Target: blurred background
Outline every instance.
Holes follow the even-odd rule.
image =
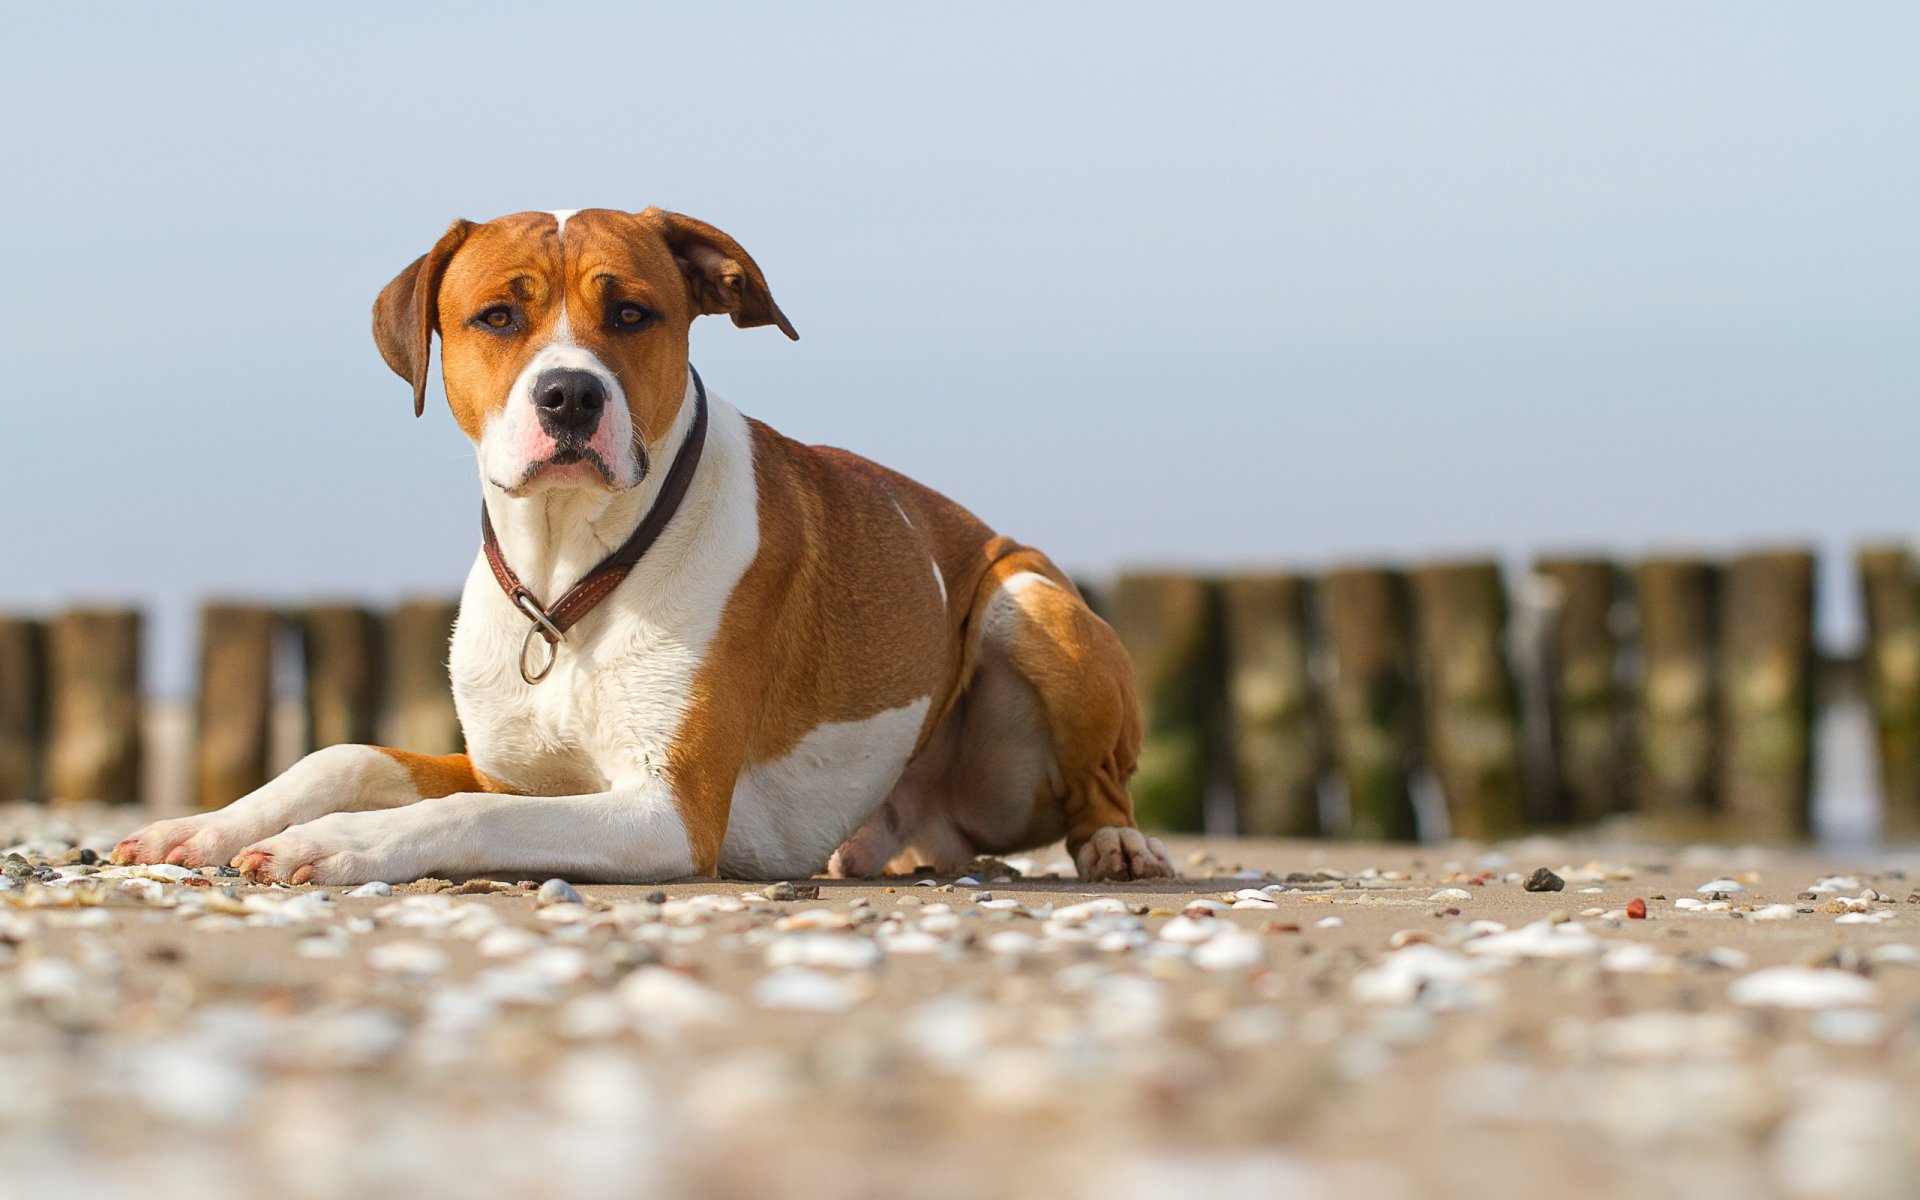
[[[1506,764],[1534,824],[1649,807],[1647,780],[1690,754],[1682,817],[1740,809],[1744,758],[1821,799],[1816,826],[1868,837],[1881,791],[1865,702],[1882,686],[1881,733],[1920,710],[1920,631],[1868,658],[1859,547],[1881,545],[1889,623],[1914,606],[1911,563],[1894,551],[1915,526],[1920,11],[1901,4],[1327,5],[974,5],[965,15],[868,5],[528,6],[9,5],[0,65],[0,223],[7,231],[0,337],[13,382],[0,611],[45,618],[77,605],[141,609],[135,655],[149,695],[188,702],[209,668],[202,628],[300,659],[281,634],[199,606],[226,597],[292,612],[326,599],[376,607],[455,593],[476,549],[471,451],[437,398],[419,423],[366,331],[372,297],[454,218],[563,207],[662,205],[718,224],[754,253],[804,340],[702,322],[694,358],[718,393],[793,437],[848,446],[930,483],[1082,576],[1136,649],[1162,741],[1147,765],[1171,777],[1162,820],[1269,828],[1281,809],[1338,831],[1356,821],[1368,737],[1430,834],[1479,777],[1449,766],[1447,743]],[[1648,562],[1677,566],[1678,705],[1699,722],[1689,749],[1660,750],[1645,608]],[[1597,760],[1618,759],[1602,785],[1565,777],[1579,653],[1603,658]],[[1738,736],[1746,709],[1810,713],[1825,687],[1840,698],[1825,733]],[[1250,817],[1245,770],[1261,756],[1316,766]],[[1357,584],[1343,602],[1330,568],[1467,564]],[[14,660],[47,664],[58,630],[23,634]],[[121,636],[99,624],[69,630],[69,659]],[[1270,575],[1250,596],[1190,579],[1251,571]],[[1599,575],[1537,570],[1542,559],[1613,564]],[[1506,596],[1487,600],[1473,563],[1503,569]],[[314,736],[308,726],[261,752],[277,761]],[[200,752],[251,761],[251,716],[233,748]],[[292,697],[312,652],[272,685]]]

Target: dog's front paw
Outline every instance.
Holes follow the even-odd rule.
[[[383,846],[383,840],[367,827],[367,819],[387,815],[379,813],[335,813],[295,827],[246,847],[235,855],[230,864],[256,883],[325,884],[353,884],[379,880],[391,882],[413,878]]]
[[[168,863],[191,868],[226,865],[236,852],[260,836],[261,831],[218,812],[154,822],[118,843],[112,851],[111,860],[115,865],[134,865]]]
[[[1166,847],[1160,838],[1148,837],[1133,827],[1109,826],[1098,829],[1074,854],[1080,877],[1085,881],[1127,881],[1173,877],[1175,873]]]

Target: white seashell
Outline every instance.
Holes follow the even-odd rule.
[[[871,968],[883,959],[883,951],[879,945],[867,938],[821,933],[808,933],[778,938],[769,944],[766,951],[766,962],[769,967],[808,966],[857,970]]]
[[[1429,902],[1467,902],[1473,899],[1473,894],[1463,888],[1450,887],[1441,889],[1433,893],[1427,898]]]
[[[792,966],[779,969],[757,980],[749,991],[753,1002],[763,1008],[824,1013],[840,1012],[852,1008],[862,993],[844,977],[830,975],[804,967]]]
[[[1101,897],[1092,900],[1056,908],[1048,920],[1057,923],[1078,923],[1103,915],[1126,915],[1130,910],[1126,902],[1110,897]]]
[[[348,891],[345,895],[352,898],[383,897],[389,897],[393,895],[393,890],[390,884],[377,880],[365,883]]]
[[[1182,914],[1169,920],[1161,929],[1158,936],[1161,940],[1176,943],[1198,943],[1214,937],[1224,929],[1232,928],[1229,924],[1217,919],[1196,919]]]
[[[1855,891],[1863,886],[1857,878],[1850,876],[1827,876],[1817,881],[1806,890],[1818,894],[1832,894],[1842,892]]]
[[[1330,916],[1314,922],[1314,927],[1322,929],[1335,928],[1344,926],[1345,922],[1342,918],[1334,916]]]
[[[1513,931],[1476,938],[1465,943],[1462,948],[1467,954],[1494,957],[1566,959],[1596,955],[1602,951],[1602,943],[1580,924],[1569,922],[1557,925],[1542,920]]]
[[[1020,956],[1032,953],[1039,941],[1031,935],[1023,932],[1009,930],[996,933],[986,938],[984,944],[987,951],[996,955],[1013,956]]]
[[[1428,944],[1415,943],[1388,956],[1380,964],[1355,975],[1350,985],[1351,997],[1360,1003],[1398,1005],[1414,1003],[1429,986],[1436,984],[1464,985],[1483,969],[1460,954]]]
[[[1695,889],[1697,894],[1703,895],[1718,892],[1731,894],[1744,893],[1748,890],[1740,881],[1729,878],[1718,878],[1704,883]]]
[[[1748,919],[1762,921],[1791,920],[1796,915],[1796,911],[1792,905],[1781,903],[1776,903],[1764,906],[1748,914]]]
[[[1872,981],[1850,972],[1837,969],[1781,966],[1761,970],[1737,980],[1730,986],[1727,994],[1730,1001],[1741,1006],[1767,1006],[1807,1009],[1854,1007],[1875,1004],[1879,997],[1879,989]]]
[[[1648,944],[1639,942],[1628,942],[1614,946],[1602,954],[1598,964],[1603,971],[1645,974],[1670,974],[1676,967],[1676,961],[1670,956],[1661,954]]]
[[[883,935],[877,941],[887,955],[917,955],[940,954],[948,948],[948,943],[931,934],[916,930],[909,930]]]
[[[401,940],[382,943],[367,951],[366,963],[375,970],[402,974],[419,975],[440,974],[448,968],[450,957],[444,949],[422,942]]]
[[[737,1006],[733,999],[678,972],[660,966],[642,966],[625,977],[616,989],[620,1000],[633,1015],[639,1028],[661,1027],[669,1031],[688,1026],[727,1024],[735,1018]]]
[[[1190,958],[1194,965],[1204,970],[1221,971],[1242,970],[1264,965],[1266,961],[1264,949],[1257,937],[1237,931],[1213,937],[1195,947]]]
[[[477,950],[482,956],[492,958],[508,958],[521,956],[537,949],[544,944],[543,939],[533,931],[519,926],[500,926],[489,931],[478,941]]]

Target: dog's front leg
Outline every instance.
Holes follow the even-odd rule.
[[[233,862],[251,878],[263,882],[345,884],[379,880],[398,883],[430,875],[522,874],[633,882],[659,881],[714,870],[697,852],[712,818],[708,808],[689,821],[666,780],[648,776],[601,793],[561,797],[455,794],[390,811],[331,814],[246,847]]]
[[[189,867],[226,865],[242,847],[330,813],[392,808],[451,793],[477,790],[485,786],[465,755],[430,756],[364,745],[333,745],[313,752],[267,784],[218,811],[154,822],[121,842],[112,851],[115,864],[171,863]]]

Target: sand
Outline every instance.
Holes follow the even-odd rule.
[[[356,897],[339,888],[264,888],[172,870],[63,868],[68,879],[18,879],[0,902],[0,1177],[8,1194],[150,1195],[159,1187],[234,1196],[862,1197],[1323,1195],[1399,1197],[1908,1197],[1920,1193],[1920,902],[1909,902],[1912,854],[1837,859],[1776,850],[1565,843],[1429,847],[1175,839],[1179,883],[1089,887],[1070,877],[1057,849],[980,868],[977,880],[799,881],[796,900],[766,885],[701,881],[634,887],[575,882],[584,903],[540,904],[530,886]],[[138,815],[0,809],[0,834],[29,865],[108,846]],[[1564,878],[1564,891],[1528,892],[1521,880],[1542,866]]]

